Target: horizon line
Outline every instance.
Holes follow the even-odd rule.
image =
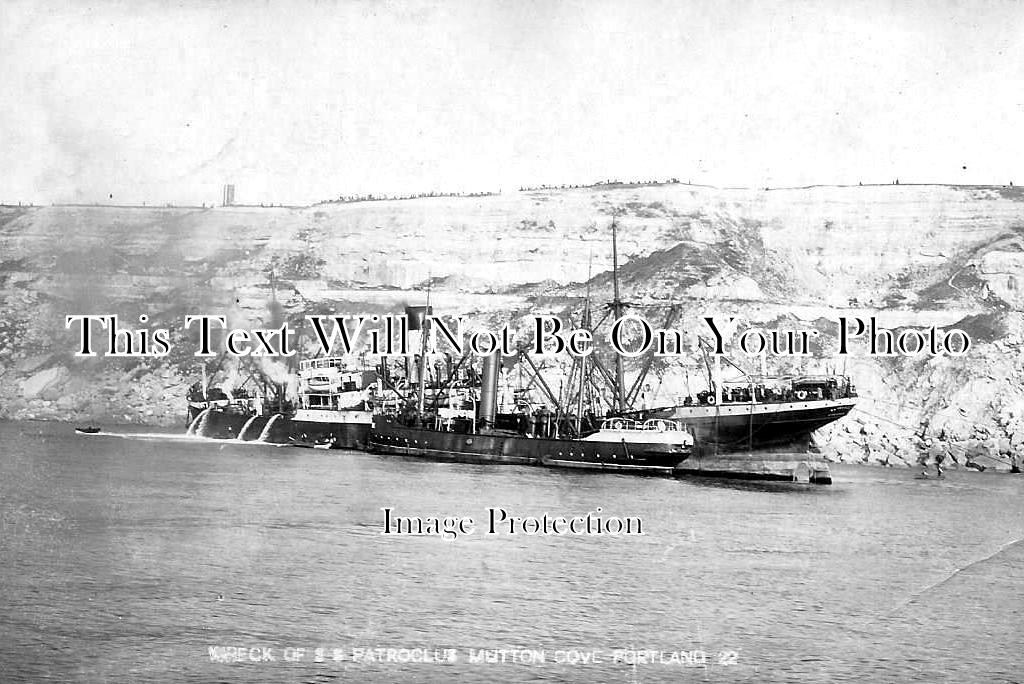
[[[1011,181],[1007,183],[906,182],[902,182],[898,179],[887,183],[817,183],[801,185],[760,186],[738,185],[719,185],[669,179],[665,180],[630,181],[610,180],[586,184],[575,184],[524,186],[509,191],[501,190],[458,192],[442,192],[436,191],[410,194],[341,196],[335,199],[321,200],[307,204],[297,203],[234,203],[226,205],[214,202],[206,203],[142,202],[123,203],[76,201],[53,201],[42,203],[19,201],[15,203],[0,201],[0,208],[32,208],[55,207],[155,209],[192,209],[201,210],[238,208],[253,209],[304,209],[333,204],[355,204],[372,202],[405,201],[425,199],[475,199],[513,194],[536,192],[583,190],[616,186],[626,188],[673,185],[716,190],[770,192],[829,188],[930,187],[1020,189]]]

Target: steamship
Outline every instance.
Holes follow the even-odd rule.
[[[450,380],[446,406],[420,404],[420,408],[408,408],[404,414],[375,414],[365,448],[374,453],[456,462],[528,465],[676,476],[699,475],[831,484],[829,465],[809,450],[813,431],[848,414],[856,400],[856,391],[848,377],[835,375],[752,379],[748,384],[712,382],[712,388],[679,405],[640,411],[611,412],[600,420],[578,402],[576,411],[557,406],[556,397],[549,395],[552,411],[541,402],[514,401],[498,411],[497,390],[501,361],[487,356],[477,393]],[[525,354],[518,361],[532,363]]]
[[[367,439],[367,451],[379,454],[453,462],[540,466],[635,474],[671,475],[676,464],[688,457],[693,445],[693,436],[675,420],[658,418],[640,421],[619,417],[608,418],[597,425],[593,416],[538,413],[497,413],[500,353],[485,357],[478,396],[469,385],[451,386],[444,395],[435,395],[435,408],[425,412],[425,380],[419,383],[419,409],[407,411],[404,415],[376,414]],[[448,406],[437,406],[437,399],[447,399]]]
[[[715,354],[715,369],[709,368],[709,389],[677,405],[639,411],[629,408],[649,366],[626,392],[622,357],[617,353],[613,370],[604,369],[596,355],[574,359],[568,377],[575,390],[554,395],[527,354],[520,354],[519,363],[529,364],[534,374],[529,384],[543,389],[542,403],[554,409],[513,406],[513,413],[497,412],[495,396],[501,362],[496,356],[486,357],[478,403],[453,401],[455,378],[448,378],[449,406],[443,409],[437,400],[427,412],[423,392],[426,368],[421,359],[419,402],[403,415],[375,415],[366,448],[375,453],[463,462],[538,465],[640,473],[769,479],[831,484],[829,464],[809,450],[813,431],[845,416],[855,405],[856,391],[848,376],[831,375],[791,378],[747,377],[740,383],[722,381],[721,356]],[[616,222],[612,221],[612,237],[614,297],[608,309],[620,320],[625,306],[618,295]],[[595,378],[612,386],[605,420],[598,422],[592,411],[600,402],[600,391],[594,392]],[[588,294],[579,327],[592,329]]]

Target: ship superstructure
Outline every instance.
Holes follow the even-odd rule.
[[[289,417],[291,437],[296,443],[335,446],[341,448],[361,448],[372,421],[372,400],[377,388],[377,371],[356,369],[346,357],[321,357],[300,361],[298,372],[298,399],[294,413]]]

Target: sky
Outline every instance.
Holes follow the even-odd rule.
[[[938,1],[732,2],[728,0],[537,2],[188,2],[136,1],[7,2],[0,4],[0,64],[4,105],[0,107],[0,202],[218,203],[224,183],[234,183],[238,203],[307,204],[344,195],[491,191],[514,192],[521,186],[674,177],[695,183],[749,187],[902,182],[996,184],[1024,179],[1024,3]]]

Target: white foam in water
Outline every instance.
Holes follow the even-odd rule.
[[[211,409],[207,409],[197,415],[192,421],[187,428],[186,434],[190,435],[195,434],[197,424],[209,411]]]
[[[241,430],[237,438],[237,441],[243,441],[246,433],[250,425],[259,417],[255,415],[250,417]]]
[[[264,427],[260,435],[257,440],[259,442],[265,442],[270,433],[271,426],[282,416],[279,414],[275,414],[268,422]]]

